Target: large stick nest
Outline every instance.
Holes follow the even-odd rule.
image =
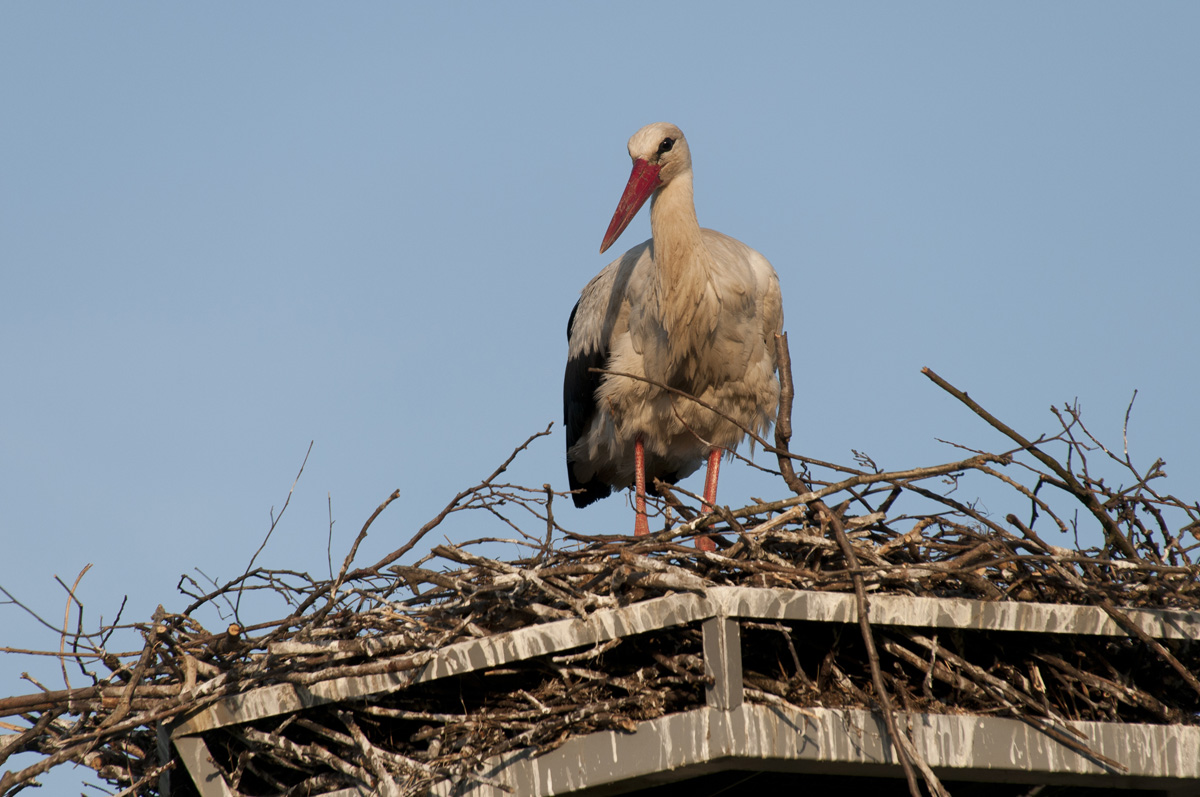
[[[1130,636],[1073,638],[1048,634],[930,633],[893,629],[812,623],[742,622],[746,700],[812,706],[998,715],[1025,718],[1083,753],[1087,745],[1056,728],[1081,720],[1196,724],[1200,707],[1200,645],[1148,638],[1123,615],[1131,607],[1200,609],[1199,506],[1160,492],[1163,462],[1142,471],[1090,435],[1072,406],[1056,410],[1059,431],[1030,442],[931,372],[926,374],[1013,441],[1014,449],[996,454],[974,451],[961,462],[883,473],[862,456],[854,468],[813,461],[788,453],[791,388],[783,342],[784,401],[775,445],[787,498],[705,514],[694,497],[660,484],[665,530],[647,537],[581,536],[558,525],[552,510],[559,493],[502,483],[499,479],[516,455],[547,430],[528,439],[488,479],[460,493],[404,546],[372,566],[354,567],[354,553],[390,497],[366,523],[335,579],[259,567],[206,593],[186,579],[180,589],[195,600],[180,612],[158,611],[149,622],[63,632],[61,660],[84,673],[92,685],[0,699],[9,735],[0,738],[0,763],[17,752],[40,752],[38,763],[0,777],[0,794],[14,794],[59,763],[80,762],[126,794],[159,794],[159,774],[173,767],[172,792],[195,793],[177,761],[158,757],[157,726],[221,699],[273,684],[309,685],[334,678],[415,669],[445,645],[683,591],[730,585],[857,593],[861,606],[870,593],[1101,606]],[[682,626],[520,663],[422,683],[366,702],[339,703],[210,731],[207,746],[234,788],[245,794],[313,794],[390,779],[417,793],[440,780],[478,780],[481,761],[515,749],[550,750],[572,737],[600,730],[632,731],[637,722],[704,705],[706,682],[698,627]],[[451,513],[480,508],[499,518],[529,555],[511,562],[482,555],[489,540],[440,545],[410,566],[397,563]],[[1001,520],[956,497],[968,475],[1004,489],[1010,512]],[[253,624],[231,610],[242,597],[265,593],[283,597],[287,616]],[[110,651],[106,646],[117,628],[136,630],[145,642],[139,651]],[[1045,539],[1064,537],[1104,539],[1097,547],[1057,547]],[[236,620],[223,630],[206,629],[197,618],[214,614]],[[934,793],[945,793],[922,761],[909,754]],[[719,550],[699,552],[692,537],[713,534]],[[1099,465],[1124,475],[1122,485],[1092,475]]]

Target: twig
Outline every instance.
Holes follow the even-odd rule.
[[[930,369],[924,367],[921,372],[937,385],[960,401],[996,429],[1011,439],[1049,468],[1088,509],[1102,525],[1107,542],[1132,559],[1138,558],[1134,547],[1096,500],[1094,494],[1082,486],[1071,472],[1024,437],[994,417],[966,394],[949,383]]]
[[[914,763],[919,767],[931,792],[936,796],[946,794],[939,780],[927,766],[906,736],[902,737],[888,691],[883,681],[869,617],[869,605],[862,577],[856,573],[852,577],[856,601],[860,631],[867,651],[873,683],[889,735],[895,746],[912,797],[922,797],[914,770]],[[776,440],[778,449],[787,452],[791,434],[791,417],[793,390],[790,360],[786,335],[776,336],[777,359],[780,365],[781,397],[776,425]],[[825,524],[832,529],[849,568],[858,571],[858,559],[845,531],[842,521],[821,499],[811,502]],[[779,456],[780,470],[789,486],[797,495],[814,492],[794,473],[789,456],[782,452]]]
[[[65,648],[69,625],[71,605],[75,602],[80,608],[80,620],[82,620],[83,605],[75,596],[75,591],[84,575],[89,571],[93,564],[89,563],[81,570],[72,586],[68,588],[59,581],[67,591],[68,595],[64,612],[64,618],[59,650],[60,662],[64,683],[68,689],[72,689],[66,667]]]
[[[303,471],[315,441],[310,441],[308,449],[283,505],[278,515],[271,513],[271,523],[267,533],[259,547],[252,556],[247,565],[243,578],[249,574],[259,554],[264,550],[271,535],[277,526],[288,506],[296,485]],[[234,614],[237,619],[243,590],[239,589],[234,607]]]

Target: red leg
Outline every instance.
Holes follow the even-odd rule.
[[[705,482],[703,508],[710,513],[715,505],[720,462],[722,452],[720,448],[715,448],[710,451]],[[696,545],[699,549],[707,551],[716,551],[716,544],[709,536],[698,536],[696,540]]]
[[[712,511],[712,507],[715,505],[717,486],[722,450],[714,447],[710,453],[708,459],[704,493],[704,507],[706,511]]]
[[[650,534],[646,512],[645,495],[645,459],[643,442],[641,436],[638,436],[635,442],[635,479],[636,493],[635,504],[636,508],[635,529],[635,536],[642,536]]]

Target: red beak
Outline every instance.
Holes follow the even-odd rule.
[[[604,238],[600,249],[601,253],[605,252],[620,236],[645,202],[659,186],[660,165],[652,164],[642,159],[635,159],[632,172]]]

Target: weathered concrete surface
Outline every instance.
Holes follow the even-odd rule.
[[[583,619],[561,620],[455,644],[428,654],[426,663],[407,671],[328,680],[305,687],[285,685],[267,687],[229,698],[179,723],[172,732],[176,737],[337,701],[393,692],[408,685],[607,641],[611,639],[717,617],[733,617],[855,623],[857,610],[854,595],[793,590],[717,586],[704,595],[685,593],[650,600],[622,608],[601,610]],[[879,625],[1071,634],[1125,636],[1124,632],[1101,610],[1094,607],[878,595],[870,597],[870,621]],[[1128,610],[1129,618],[1154,637],[1200,639],[1200,613],[1168,610]]]
[[[575,739],[539,758],[517,755],[492,761],[482,774],[513,789],[512,794],[533,797],[564,794],[586,787],[590,794],[615,793],[723,769],[758,769],[821,773],[900,775],[900,769],[884,739],[884,723],[866,711],[817,708],[803,711],[746,704],[731,712],[706,708],[642,723],[636,733],[603,732]],[[914,744],[944,779],[1086,785],[1102,785],[1108,788],[1149,788],[1175,791],[1200,790],[1200,728],[1110,723],[1075,723],[1089,738],[1089,747],[1130,767],[1128,773],[1118,773],[1070,750],[1022,722],[1007,718],[913,714]],[[467,793],[475,797],[498,797],[505,792],[480,784]],[[433,793],[448,796],[451,787],[444,783]]]
[[[1101,609],[1090,606],[917,597],[898,595],[871,595],[869,618],[873,624],[888,625],[1090,635],[1126,636],[1125,632]],[[857,623],[857,605],[853,594],[763,588],[717,587],[708,591],[708,599],[715,604],[714,612],[728,616],[769,618],[846,623]],[[1200,639],[1200,612],[1173,610],[1122,610],[1138,626],[1154,637]]]
[[[617,637],[630,636],[696,621],[715,616],[715,605],[704,597],[689,593],[646,601],[623,608],[599,611],[586,618],[555,621],[483,638],[456,643],[429,654],[426,663],[406,671],[332,679],[305,686],[284,684],[265,687],[228,698],[187,718],[173,727],[173,737],[198,733],[232,724],[243,723],[331,702],[389,693],[413,684],[604,642]]]
[[[702,626],[703,640],[703,655],[706,674],[714,677],[714,683],[706,688],[706,702],[709,707],[729,711],[743,704],[743,682],[740,625],[735,619],[724,617],[715,617],[704,621]]]

